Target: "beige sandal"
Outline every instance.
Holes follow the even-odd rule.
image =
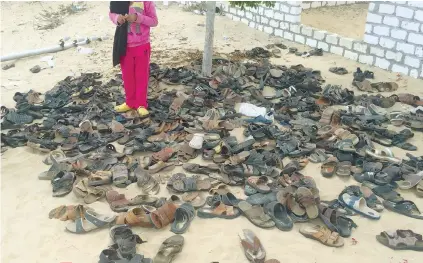
[[[49,212],[49,218],[52,219],[54,218],[62,221],[73,220],[73,222],[76,218],[76,208],[77,206],[72,205],[64,206],[66,205],[62,205],[58,207],[53,209]],[[85,211],[86,208],[85,207],[81,205],[84,211]]]
[[[300,229],[300,233],[306,237],[309,238],[316,240],[327,246],[334,247],[340,247],[344,245],[344,240],[337,232],[333,232],[327,228],[322,226],[316,225],[312,225],[310,226],[306,226]]]

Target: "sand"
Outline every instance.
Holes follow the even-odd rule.
[[[76,204],[80,202],[72,192],[64,198],[52,198],[50,183],[36,179],[39,173],[49,168],[41,162],[44,156],[23,148],[10,149],[2,155],[1,174],[1,261],[9,263],[35,262],[44,263],[70,262],[75,263],[98,262],[98,255],[109,243],[109,231],[105,229],[81,235],[76,235],[65,231],[65,222],[48,219],[48,211],[62,204]],[[230,263],[247,262],[239,243],[238,234],[244,227],[253,230],[261,240],[267,252],[267,259],[275,258],[285,263],[302,262],[332,263],[347,262],[371,262],[376,263],[421,262],[421,255],[415,252],[391,250],[379,244],[374,237],[382,231],[393,229],[410,229],[423,234],[423,224],[419,221],[384,210],[381,220],[375,221],[356,216],[354,220],[359,226],[341,249],[333,249],[306,238],[297,232],[301,225],[297,223],[291,232],[282,232],[276,229],[266,230],[255,227],[244,216],[233,220],[205,219],[195,218],[185,236],[185,245],[182,252],[173,262],[177,263],[188,262],[196,263],[211,262]],[[58,3],[16,3],[1,2],[1,55],[24,50],[52,45],[65,36],[113,35],[113,26],[108,20],[108,2],[89,3],[87,11],[67,17],[64,24],[50,31],[34,30],[34,23],[43,7],[57,7]],[[1,104],[9,107],[14,106],[13,94],[18,91],[24,92],[33,89],[42,92],[52,88],[55,83],[69,75],[93,71],[102,71],[106,78],[119,70],[111,68],[111,53],[112,41],[89,44],[89,48],[94,48],[94,53],[89,55],[80,54],[74,49],[54,54],[55,67],[33,75],[28,69],[37,64],[43,65],[39,56],[20,60],[13,69],[1,72]],[[202,49],[205,28],[196,24],[205,22],[205,17],[185,12],[175,6],[166,8],[158,4],[159,27],[153,30],[153,61],[160,55],[160,64],[181,58],[181,51]],[[395,81],[398,77],[393,73],[362,65],[335,55],[325,53],[323,57],[303,58],[285,54],[281,59],[272,59],[272,63],[283,65],[301,64],[320,70],[327,83],[336,84],[351,88],[352,75],[340,76],[328,72],[328,67],[343,66],[352,72],[357,66],[374,71],[377,81]],[[229,52],[235,49],[242,50],[282,41],[222,17],[216,17],[215,50],[221,52]],[[345,186],[356,183],[353,179],[343,180],[337,177],[326,179],[319,174],[320,165],[309,164],[303,174],[314,177],[320,190],[322,199],[335,199]],[[135,232],[149,242],[138,246],[138,252],[153,258],[163,240],[172,235],[168,227],[160,230],[134,228]],[[399,82],[401,92],[410,92],[423,96],[422,81],[403,76]],[[423,200],[416,197],[414,193],[401,191],[402,196],[413,201],[423,210]],[[111,212],[105,200],[89,205],[100,212]],[[417,155],[423,155],[423,137],[420,132],[410,142],[420,146]],[[140,192],[134,183],[121,193],[133,196]],[[286,44],[304,50],[309,48],[282,40]],[[406,155],[404,151],[394,148],[394,152],[400,157]],[[169,196],[163,184],[159,196]],[[239,188],[234,193],[240,197],[244,197]],[[235,132],[239,139],[243,138],[239,130]],[[352,245],[352,238],[358,241],[357,245]]]
[[[363,39],[368,9],[368,3],[362,3],[347,5],[333,6],[314,8],[303,10],[301,14],[301,23],[315,28],[359,40]]]

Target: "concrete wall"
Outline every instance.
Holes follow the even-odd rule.
[[[303,10],[306,9],[322,7],[329,6],[347,5],[361,2],[365,2],[363,1],[302,1],[302,5],[301,5]]]
[[[364,40],[356,40],[307,26],[301,24],[301,14],[303,2],[299,1],[289,1],[287,2],[279,2],[272,8],[260,7],[256,9],[248,8],[244,11],[239,9],[226,6],[225,11],[230,19],[244,23],[251,27],[279,37],[315,48],[322,48],[324,51],[343,56],[356,61],[418,78],[423,78],[423,2],[369,2],[369,7]]]
[[[369,57],[369,61],[376,66],[381,68],[390,70],[415,77],[423,78],[423,68],[422,64],[423,54],[423,2],[395,2],[371,2],[369,5],[364,42],[368,44],[368,54],[374,58]]]
[[[379,2],[373,1],[369,2],[367,21],[365,28],[364,40],[356,40],[307,26],[301,24],[301,18],[302,6],[309,2],[295,1],[277,2],[273,8],[263,7],[242,9],[230,7],[226,1],[222,4],[227,17],[235,21],[239,21],[246,24],[250,27],[288,40],[307,45],[313,48],[320,48],[325,51],[345,57],[361,63],[375,66],[384,69],[418,78],[423,78],[423,1],[394,2],[390,1]]]

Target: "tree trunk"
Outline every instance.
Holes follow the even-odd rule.
[[[202,67],[202,72],[203,76],[207,77],[211,76],[212,66],[213,49],[214,29],[215,12],[216,6],[216,2],[214,1],[209,1],[207,2],[206,25],[206,32],[204,48]]]

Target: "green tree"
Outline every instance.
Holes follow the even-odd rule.
[[[209,1],[205,3],[207,7],[206,20],[206,31],[204,49],[202,67],[202,72],[203,76],[211,76],[212,66],[213,47],[214,33],[214,24],[216,9],[216,1]],[[276,2],[270,1],[230,1],[230,5],[233,7],[239,7],[242,11],[246,7],[257,8],[262,4],[267,7],[273,7]]]
[[[273,7],[274,7],[275,3],[274,1],[230,1],[230,5],[233,7],[238,7],[242,10],[246,9],[245,8],[245,7],[256,8],[261,5],[263,5],[270,8]]]

